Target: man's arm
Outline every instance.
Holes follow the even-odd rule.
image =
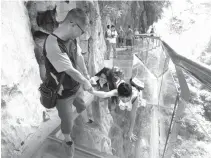
[[[87,89],[91,88],[91,84],[89,82],[79,71],[74,68],[68,56],[65,52],[61,52],[61,51],[58,45],[57,40],[54,36],[49,36],[46,42],[46,47],[47,57],[51,63],[57,71],[58,72],[64,72],[64,71],[75,80],[82,84],[83,84],[86,86],[86,90]]]

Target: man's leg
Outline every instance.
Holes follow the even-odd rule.
[[[111,46],[110,42],[108,40],[106,41],[107,43],[107,60],[111,59],[110,58]]]
[[[116,58],[117,57],[116,50],[116,43],[112,43],[113,54],[113,58]]]
[[[123,45],[123,38],[120,38],[120,47],[124,46]]]
[[[129,43],[129,39],[126,39],[126,47],[128,50]]]
[[[83,118],[85,121],[86,123],[88,120],[88,119],[85,102],[84,99],[85,95],[84,97],[84,91],[82,87],[83,86],[81,86],[78,91],[76,95],[76,97],[73,102],[73,104],[76,108],[77,114],[73,116],[73,121],[81,114]]]
[[[64,136],[65,140],[65,142],[63,144],[65,148],[67,155],[71,158],[74,156],[74,144],[71,138],[72,124],[72,104],[75,97],[76,96],[72,96],[66,99],[58,99],[57,101],[57,105],[56,107],[58,111],[58,114],[61,120],[61,130]]]
[[[108,57],[108,40],[104,40],[106,41],[106,52],[105,59],[109,58]]]
[[[93,98],[93,95],[91,95],[87,98],[85,99],[89,99],[91,100],[86,100],[84,99],[85,97],[83,88],[82,87],[79,89],[79,93],[78,93],[76,98],[73,103],[73,104],[76,108],[77,112],[77,115],[74,116],[73,120],[75,120],[78,116],[79,115],[81,115],[86,123],[87,125],[87,122],[89,126],[92,127],[97,127],[97,124],[91,120],[89,120],[93,118],[90,118],[90,115],[88,118],[88,114],[89,111],[86,110],[88,104],[89,105],[90,105],[92,100],[93,100],[94,96]],[[89,115],[90,114],[92,113],[89,113]]]

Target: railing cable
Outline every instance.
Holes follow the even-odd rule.
[[[162,158],[164,158],[166,149],[167,147],[169,137],[171,133],[171,130],[172,126],[175,113],[178,102],[180,97],[179,96],[179,92],[176,97],[174,108],[172,115],[171,120],[169,127],[169,128],[166,140],[163,152]]]

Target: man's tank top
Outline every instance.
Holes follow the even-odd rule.
[[[80,87],[80,86],[79,82],[75,81],[72,77],[67,74],[66,73],[64,79],[62,83],[63,89],[61,95],[59,95],[59,99],[62,99],[67,98],[75,94]],[[55,76],[56,76],[58,82],[60,80],[62,73],[61,71],[59,74],[50,62],[46,56],[47,54],[45,47],[46,43],[45,41],[44,45],[44,49],[43,49],[45,57],[46,75],[48,82],[48,86],[54,88],[56,88],[58,84],[51,74],[51,73]],[[73,65],[74,68],[76,68],[77,52],[77,41],[75,40],[71,41],[69,45],[69,52],[68,50],[64,43],[65,42],[56,36],[57,35],[51,34],[57,38],[58,45],[62,53],[67,53],[68,56]]]

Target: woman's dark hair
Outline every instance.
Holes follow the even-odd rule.
[[[118,95],[121,97],[130,97],[132,94],[132,88],[130,84],[126,83],[121,83],[118,87],[117,91],[118,89]]]
[[[115,28],[114,24],[113,26],[112,24],[111,28]]]
[[[112,90],[117,88],[116,83],[115,85],[116,80],[115,82],[115,77],[113,71],[111,69],[104,67],[103,69],[98,72],[95,76],[100,77],[102,73],[103,74],[105,75],[109,86],[109,90]]]
[[[110,25],[107,25],[107,29],[111,28],[110,27]]]
[[[109,89],[109,91],[116,89],[117,89],[116,83],[116,79],[113,71],[111,71],[113,70],[105,67],[103,69],[98,72],[95,76],[100,77],[102,73],[103,74],[107,77],[106,78],[108,83]],[[117,97],[111,97],[112,103],[116,102],[117,101]]]

